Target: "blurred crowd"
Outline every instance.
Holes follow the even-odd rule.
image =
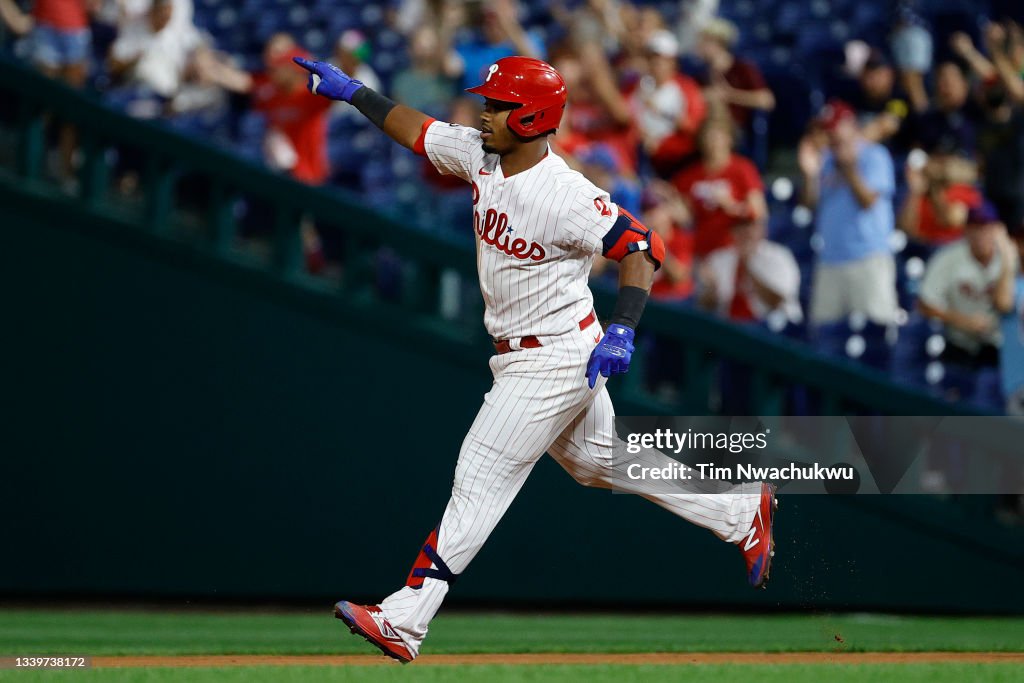
[[[569,105],[552,145],[566,160],[665,238],[669,253],[652,291],[658,300],[700,308],[734,322],[805,340],[824,352],[852,358],[946,396],[994,409],[1024,405],[1020,305],[1024,288],[1018,275],[1024,238],[1024,31],[1013,19],[1018,3],[931,3],[908,0],[810,0],[684,0],[656,3],[619,0],[396,0],[381,2],[243,0],[237,7],[212,0],[0,0],[0,17],[13,39],[6,46],[53,78],[97,90],[112,107],[220,141],[306,183],[354,188],[375,205],[404,207],[424,219],[424,228],[462,233],[468,208],[467,189],[406,152],[389,147],[350,107],[309,96],[293,56],[326,57],[349,74],[400,102],[449,121],[476,126],[480,103],[463,95],[497,58],[515,53],[547,59],[568,83]],[[307,259],[314,270],[333,257],[312,227],[305,226]],[[59,171],[73,176],[75,131],[60,133]],[[648,381],[656,392],[680,380],[655,373]],[[614,264],[597,263],[593,277],[613,277]]]

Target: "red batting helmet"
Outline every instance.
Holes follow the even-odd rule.
[[[502,58],[490,66],[484,83],[466,91],[497,101],[515,103],[521,105],[510,113],[507,122],[509,128],[515,133],[523,137],[532,137],[555,130],[559,125],[566,103],[566,85],[560,74],[546,62],[533,58],[515,56]]]

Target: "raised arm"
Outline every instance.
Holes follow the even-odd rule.
[[[194,58],[194,66],[201,80],[239,94],[249,94],[253,87],[254,80],[251,74],[218,57],[213,51],[207,48],[199,48]]]
[[[330,99],[347,102],[352,105],[393,140],[411,150],[415,150],[425,124],[431,120],[427,115],[404,105],[400,105],[367,87],[361,82],[350,77],[335,66],[326,62],[311,61],[298,57],[294,61],[310,73],[308,86],[311,93]]]
[[[13,0],[0,0],[0,19],[9,27],[11,31],[17,35],[24,35],[30,32],[34,25],[34,20],[32,16],[23,12]]]
[[[996,69],[992,62],[983,55],[974,45],[969,35],[963,32],[955,32],[950,39],[950,46],[969,66],[974,73],[985,83],[997,77]]]
[[[714,71],[711,75],[711,84],[710,89],[717,91],[726,103],[746,108],[759,110],[767,112],[773,111],[777,103],[773,93],[762,80],[760,86],[747,89],[736,88],[729,84],[723,75]],[[759,71],[756,76],[761,80]]]
[[[798,162],[803,178],[800,201],[803,205],[812,210],[816,208],[820,195],[820,175],[822,168],[822,154],[811,134],[807,134],[800,141],[798,147]]]
[[[630,126],[633,120],[633,114],[627,100],[620,91],[616,83],[614,74],[600,45],[592,43],[587,43],[579,46],[579,57],[592,86],[595,94],[600,103],[618,126]]]
[[[921,200],[927,193],[929,189],[929,183],[922,170],[908,164],[905,169],[907,192],[902,205],[897,214],[897,226],[911,237],[917,239],[920,235],[920,206]]]
[[[880,197],[880,193],[872,189],[858,170],[855,162],[847,160],[840,161],[837,159],[837,167],[840,173],[846,181],[852,192],[856,200],[863,210],[870,209]]]
[[[1007,48],[1007,32],[1003,26],[991,21],[986,28],[985,34],[986,44],[999,79],[1011,100],[1018,104],[1024,102],[1024,82]]]

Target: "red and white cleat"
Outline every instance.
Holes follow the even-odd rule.
[[[378,606],[366,606],[354,604],[347,601],[339,601],[335,606],[334,612],[336,618],[341,619],[349,628],[352,633],[359,635],[378,648],[386,655],[395,659],[404,664],[412,661],[416,657],[407,647],[402,639],[387,620]]]
[[[771,563],[774,553],[774,537],[773,532],[774,514],[778,504],[775,485],[762,482],[761,500],[750,529],[744,538],[737,543],[745,559],[749,583],[756,588],[765,588],[768,580]]]

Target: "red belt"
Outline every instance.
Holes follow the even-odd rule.
[[[542,345],[537,337],[533,335],[529,335],[519,339],[519,347],[525,349],[542,347]],[[501,355],[513,350],[511,344],[510,340],[494,340],[493,343],[497,354]],[[596,313],[592,310],[586,317],[579,322],[579,330],[584,330],[596,321]]]

